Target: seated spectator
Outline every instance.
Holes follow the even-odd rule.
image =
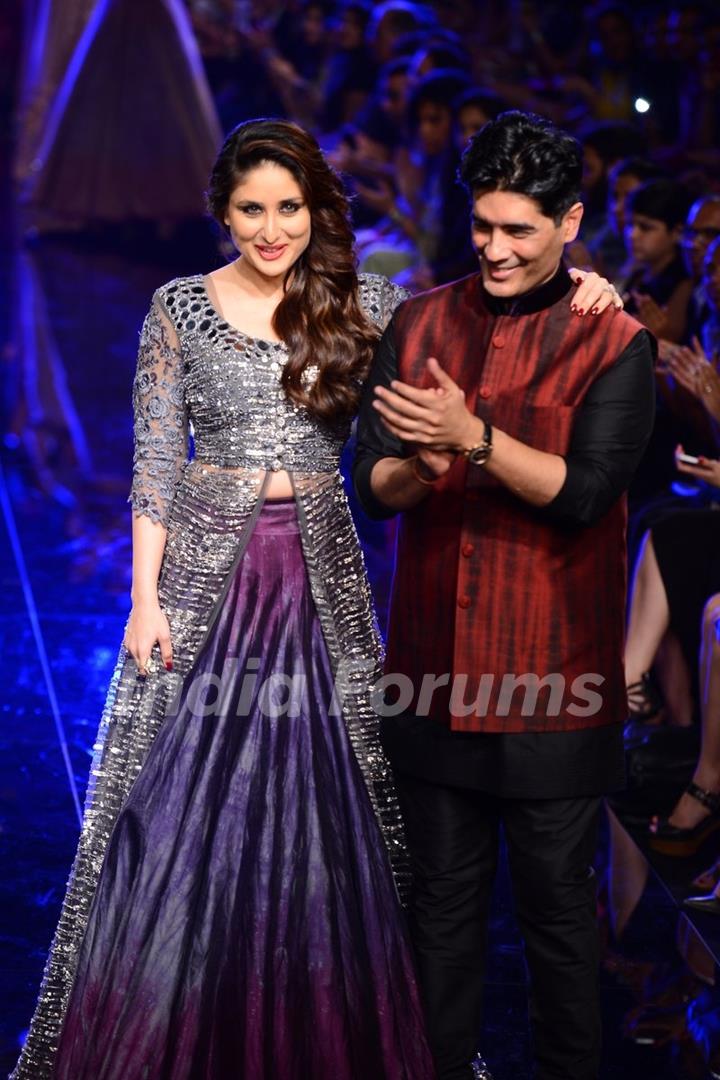
[[[366,42],[366,30],[371,16],[371,8],[367,0],[347,0],[340,6],[335,27],[335,48],[330,57],[324,87],[324,107],[321,118],[324,131],[334,131],[342,125],[353,121],[374,90],[377,73],[376,66],[370,49]]]
[[[653,718],[659,710],[659,702],[647,674],[668,631],[673,631],[683,651],[688,668],[692,669],[698,650],[698,631],[700,611],[707,597],[720,591],[720,513],[712,509],[678,511],[655,523],[644,537],[634,577],[625,654],[626,677],[631,720],[641,721]],[[711,421],[720,425],[720,375],[697,343],[695,350],[680,345],[668,353],[666,363],[670,372],[685,390],[699,401]],[[678,471],[703,483],[713,491],[720,487],[720,461],[700,455],[696,464],[682,461],[683,445],[676,447],[675,462]],[[665,680],[676,722],[688,725],[691,721],[689,683],[682,673],[671,680]],[[707,257],[708,266],[714,265],[714,253],[711,248]],[[720,288],[715,302],[720,303]]]
[[[454,146],[452,102],[467,86],[467,79],[462,72],[450,70],[431,73],[422,80],[412,93],[408,110],[410,131],[414,137],[415,154],[399,171],[395,185],[388,178],[372,186],[356,180],[355,185],[359,198],[387,216],[374,232],[358,235],[361,269],[384,274],[415,289],[426,288],[461,275],[476,267],[470,244],[467,195],[457,182],[458,152]],[[462,226],[462,240],[460,236],[459,220]]]
[[[330,45],[328,21],[330,5],[322,0],[301,0],[297,8],[285,6],[274,28],[273,35],[275,45],[283,57],[291,65],[299,79],[315,85],[320,81],[327,63]]]
[[[655,62],[643,46],[632,8],[623,3],[599,3],[588,11],[590,36],[587,64],[587,80],[591,89],[586,98],[593,116],[601,121],[636,122],[640,120],[635,105],[638,98],[654,101],[668,77],[668,67]],[[619,156],[625,157],[632,153],[644,152],[644,148],[637,145]]]
[[[644,158],[630,157],[617,162],[610,170],[608,177],[608,197],[606,223],[588,245],[594,268],[600,273],[608,277],[618,285],[628,273],[628,252],[625,242],[625,205],[628,195],[645,182],[663,177],[665,173],[658,165]]]
[[[416,82],[433,71],[441,69],[452,69],[464,71],[470,76],[471,68],[470,57],[456,36],[445,32],[441,37],[435,34],[428,40],[427,35],[412,35],[419,39],[412,53],[412,61],[411,78]],[[398,42],[398,49],[402,49],[402,42]]]
[[[665,855],[691,856],[702,847],[709,836],[720,828],[720,593],[716,592],[706,599],[702,609],[698,669],[698,684],[702,694],[698,709],[701,714],[701,748],[692,780],[667,818],[652,818],[650,846]],[[707,562],[701,573],[695,572],[693,584],[707,575],[706,580],[720,581],[717,551],[720,543],[720,524],[714,520],[719,516],[715,511],[702,511],[692,515],[695,519],[682,537],[683,553],[679,552],[679,535],[676,541],[676,553],[687,568],[687,544],[699,541]],[[720,484],[720,462],[716,462],[718,475],[717,480]]]
[[[405,0],[387,0],[375,7],[368,31],[368,40],[378,63],[384,65],[395,57],[395,47],[398,39],[407,34],[424,29],[430,29],[436,25],[434,14],[427,8],[422,5]]]
[[[592,244],[594,237],[605,226],[607,209],[609,176],[611,170],[619,161],[645,151],[645,141],[641,132],[631,124],[608,122],[587,127],[580,134],[584,152],[583,171],[583,201],[585,208],[581,229],[581,239],[588,245]]]
[[[704,411],[713,420],[713,434],[718,438],[720,419],[720,375],[718,371],[720,363],[720,237],[708,249],[704,261],[701,282],[707,302],[706,322],[701,326],[702,338],[694,337],[693,347],[679,346],[666,350],[664,363],[668,372],[684,390],[700,403]]]
[[[701,750],[691,781],[668,817],[653,817],[650,823],[650,846],[660,853],[671,856],[686,857],[695,854],[710,836],[720,829],[720,593],[715,592],[704,602],[701,617],[701,638],[698,662],[699,667]],[[708,537],[701,521],[696,521],[682,541],[686,543],[698,537],[698,526],[703,529],[702,550],[707,551]],[[720,532],[716,528],[713,540],[716,548],[720,537]],[[717,561],[714,552],[709,556],[717,571]],[[707,512],[698,515],[707,523]],[[720,461],[716,465],[720,474]]]
[[[352,125],[352,133],[358,133],[382,147],[386,158],[391,159],[395,151],[407,142],[407,108],[410,91],[410,79],[409,75],[411,60],[406,57],[399,57],[383,66],[379,73],[376,90],[371,99],[355,119]],[[354,173],[353,165],[345,166],[342,162],[334,161],[335,166]]]
[[[641,185],[628,196],[626,204],[626,237],[634,267],[627,280],[624,296],[627,310],[642,322],[659,338],[661,360],[673,344],[683,341],[686,329],[692,286],[681,255],[679,243],[690,199],[684,188],[671,180],[657,180]],[[692,445],[700,427],[705,429],[706,437],[695,442],[698,452],[708,454],[715,446],[703,409],[660,366],[657,370],[658,404],[654,429],[649,445],[630,487],[629,498],[633,516],[633,537],[638,531],[637,512],[641,511],[643,533],[659,512],[664,513],[670,487],[674,480],[672,465],[674,447],[680,442]],[[677,501],[681,496],[670,495],[671,501]]]
[[[680,511],[657,523],[645,538],[634,578],[625,655],[630,720],[634,736],[637,724],[646,724],[657,718],[662,703],[649,672],[669,634],[681,648],[685,671],[676,665],[672,677],[662,680],[673,721],[685,727],[693,721],[693,697],[698,700],[702,735],[701,752],[691,783],[668,818],[654,818],[651,823],[652,846],[666,854],[687,855],[696,852],[710,831],[720,827],[720,690],[720,644],[716,633],[720,607],[720,514],[713,511]],[[720,461],[707,464],[705,474],[712,470],[720,484]],[[678,462],[678,469],[693,469]]]
[[[720,68],[720,26],[718,22],[716,5],[703,10],[701,5],[689,5],[690,9],[678,10],[674,15],[675,28],[674,43],[676,50],[679,40],[684,43],[686,60],[683,66],[684,77],[678,88],[677,96],[681,121],[678,141],[682,144],[689,159],[707,169],[717,170],[720,165],[720,86],[717,73]]]
[[[334,167],[347,176],[350,193],[354,194],[358,180],[380,193],[385,185],[393,183],[396,172],[396,160],[405,155],[408,138],[406,122],[410,59],[402,57],[388,63],[382,68],[375,93],[352,123],[344,129],[334,149],[327,154]],[[372,205],[372,200],[367,198],[362,202],[356,198],[353,203],[353,220],[356,230],[376,226],[385,216],[385,207]]]
[[[706,195],[697,200],[691,208],[682,236],[683,253],[687,269],[695,285],[691,303],[686,338],[689,342],[695,336],[700,337],[707,352],[714,353],[720,346],[720,340],[713,345],[706,344],[703,339],[703,327],[709,319],[717,324],[717,304],[712,314],[709,307],[705,284],[703,280],[703,265],[708,248],[720,237],[720,195]]]
[[[626,238],[635,267],[626,284],[627,294],[626,311],[635,315],[659,338],[672,342],[681,342],[685,333],[692,288],[692,283],[681,256],[680,241],[690,201],[689,195],[684,187],[670,180],[654,180],[641,185],[628,196],[626,207],[627,216]]]
[[[716,367],[720,361],[720,237],[711,244],[705,256],[702,283],[707,306],[706,311],[706,317],[699,327],[700,344]]]
[[[327,32],[327,5],[320,0],[303,0],[300,4],[284,10],[273,28],[266,22],[249,23],[243,32],[243,38],[249,46],[255,62],[261,64],[264,70],[262,80],[272,87],[282,103],[282,115],[306,127],[314,130],[322,111],[323,91],[330,51],[329,36]]]

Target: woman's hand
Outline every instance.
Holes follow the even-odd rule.
[[[172,670],[172,649],[169,623],[157,600],[134,602],[130,615],[123,643],[136,662],[139,676],[146,676],[148,672],[148,664],[155,642],[159,644],[163,664],[167,670]]]
[[[720,420],[720,376],[713,365],[708,359],[697,337],[693,337],[693,348],[686,346],[671,346],[665,350],[663,356],[665,369],[676,379],[679,384],[700,400],[707,410],[716,420]]]
[[[638,319],[657,339],[663,339],[668,336],[669,328],[669,322],[666,309],[662,307],[650,296],[636,290],[632,292],[632,297],[635,304]]]
[[[611,305],[618,310],[622,310],[624,306],[623,301],[614,285],[604,278],[594,272],[571,268],[569,272],[571,278],[578,288],[576,293],[572,300],[571,309],[580,316],[588,312],[592,315],[597,315]]]
[[[683,447],[679,444],[675,452],[675,464],[679,472],[686,474],[703,481],[715,487],[720,487],[720,461],[706,458],[701,455],[698,459],[698,465],[689,464],[679,460],[678,455],[684,453]]]

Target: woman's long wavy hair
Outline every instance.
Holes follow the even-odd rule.
[[[315,139],[296,125],[285,120],[265,119],[243,122],[228,135],[213,168],[207,194],[207,209],[223,228],[231,194],[249,171],[267,161],[286,168],[296,180],[311,214],[311,237],[307,248],[286,275],[283,296],[274,313],[272,327],[288,348],[289,356],[281,377],[286,396],[326,422],[353,416],[357,409],[361,385],[367,373],[379,333],[360,307],[353,237],[347,200],[340,179],[326,161]],[[304,380],[304,374],[311,365],[318,365],[318,378]]]

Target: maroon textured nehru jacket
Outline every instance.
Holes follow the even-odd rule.
[[[625,496],[620,498],[593,524],[565,524],[519,499],[482,469],[460,458],[417,507],[401,515],[389,623],[386,672],[409,676],[416,695],[410,709],[450,724],[452,730],[482,732],[568,731],[616,723],[627,713],[622,660],[626,593]],[[433,355],[465,393],[468,409],[534,449],[565,456],[570,445],[573,422],[592,383],[606,371],[641,330],[640,324],[620,311],[582,319],[570,312],[571,292],[544,308],[521,315],[493,311],[478,274],[404,302],[393,319],[399,379],[417,386],[430,385],[424,362]],[[429,676],[445,676],[435,688]]]

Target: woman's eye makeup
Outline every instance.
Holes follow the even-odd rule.
[[[285,214],[290,214],[298,212],[302,207],[304,203],[297,201],[289,201],[279,204],[279,211]],[[249,203],[244,204],[237,204],[236,207],[240,212],[248,214],[255,215],[262,213],[264,208],[259,204]]]

